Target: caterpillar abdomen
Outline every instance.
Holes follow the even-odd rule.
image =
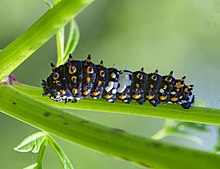
[[[194,96],[192,93],[193,85],[185,85],[185,76],[180,79],[174,79],[172,70],[168,75],[163,76],[159,75],[157,70],[153,73],[146,74],[143,69],[133,72],[126,70],[118,70],[115,68],[107,68],[103,66],[103,62],[97,65],[92,63],[90,55],[85,61],[74,60],[71,54],[67,63],[66,63],[56,68],[52,63],[52,72],[45,82],[43,79],[42,86],[44,91],[43,96],[49,95],[51,99],[59,102],[63,101],[67,102],[71,101],[76,102],[83,98],[87,98],[90,96],[94,99],[98,99],[103,98],[110,102],[114,102],[118,99],[126,103],[130,103],[132,100],[136,100],[140,104],[144,104],[148,100],[154,107],[158,106],[161,102],[165,104],[169,102],[176,104],[180,104],[183,108],[187,109],[194,105]]]

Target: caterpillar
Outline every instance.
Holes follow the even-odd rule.
[[[141,70],[133,72],[129,70],[118,70],[115,68],[107,68],[103,65],[103,61],[96,65],[91,60],[91,56],[89,55],[86,60],[80,61],[73,58],[72,54],[70,54],[67,62],[64,64],[57,67],[51,62],[52,72],[46,80],[42,80],[43,96],[49,96],[53,100],[60,102],[64,101],[66,103],[70,101],[74,103],[84,98],[88,98],[90,96],[94,99],[104,99],[113,104],[117,99],[129,104],[132,100],[136,100],[140,105],[144,104],[148,100],[153,106],[157,107],[161,102],[165,104],[169,102],[180,105],[186,109],[190,108],[194,103],[194,96],[192,93],[193,85],[186,85],[185,82],[186,77],[184,76],[180,79],[174,79],[172,70],[169,74],[163,76],[158,74],[158,70],[152,73],[145,73],[143,67]]]

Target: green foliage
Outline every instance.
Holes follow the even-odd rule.
[[[64,169],[72,169],[73,167],[70,161],[56,141],[47,133],[51,133],[55,135],[68,140],[125,160],[139,164],[145,167],[151,167],[161,169],[175,168],[182,169],[194,168],[203,169],[218,169],[220,157],[214,154],[199,151],[177,146],[130,134],[125,131],[119,129],[107,127],[79,117],[76,115],[78,110],[98,111],[105,112],[129,114],[164,118],[176,120],[181,120],[181,122],[166,120],[163,127],[153,138],[160,139],[168,135],[181,136],[201,144],[201,140],[197,137],[191,135],[181,128],[185,127],[202,132],[210,132],[204,124],[194,124],[185,122],[195,122],[199,123],[220,125],[220,110],[195,107],[188,110],[184,110],[177,105],[171,105],[161,106],[156,109],[149,105],[140,106],[136,103],[127,105],[117,101],[114,106],[104,101],[95,101],[90,99],[84,100],[74,105],[57,103],[47,98],[41,96],[42,90],[36,87],[15,83],[14,86],[4,84],[0,84],[0,111],[31,125],[43,131],[31,135],[24,139],[14,150],[21,152],[29,152],[38,153],[37,162],[24,169],[39,169],[43,168],[43,160],[47,146],[49,143],[59,157],[59,158]],[[50,10],[19,37],[5,48],[0,54],[0,80],[2,80],[17,67],[52,36],[56,33],[57,41],[57,65],[61,65],[68,59],[68,55],[74,51],[79,40],[79,30],[74,18],[83,8],[91,2],[91,0],[54,0],[54,4],[47,0],[45,2]],[[65,30],[64,26],[70,22],[70,28],[67,40],[65,45]],[[212,152],[216,153],[220,151],[220,144],[218,140]],[[29,108],[31,106],[31,113]]]
[[[63,62],[67,61],[69,54],[73,52],[75,49],[77,45],[79,40],[79,36],[80,34],[79,29],[77,24],[73,19],[70,23],[70,29],[67,42],[65,49],[64,55]]]
[[[82,110],[104,112],[116,113],[136,115],[142,116],[146,116],[171,119],[183,121],[188,122],[202,123],[205,124],[220,125],[220,109],[215,109],[199,107],[191,107],[190,109],[186,110],[182,108],[178,105],[169,104],[165,105],[161,105],[156,108],[149,104],[145,104],[140,106],[137,102],[133,102],[130,104],[125,104],[120,101],[116,101],[113,106],[104,100],[84,99],[79,102],[80,103],[75,104],[67,103],[68,104],[62,103],[57,103],[52,100],[41,96],[42,92],[41,88],[31,86],[17,83],[14,87],[32,97],[43,102],[58,108],[64,108],[68,110]],[[190,123],[186,125],[191,125]]]
[[[79,38],[79,33],[78,26],[72,18],[90,1],[75,1],[73,6],[67,1],[63,0],[62,4],[59,0],[54,0],[54,6],[50,1],[46,0],[45,2],[51,10],[40,19],[27,31],[20,37],[9,45],[9,47],[4,48],[4,52],[13,51],[14,46],[25,45],[21,49],[21,55],[16,56],[20,58],[13,63],[7,61],[9,59],[8,55],[4,55],[2,59],[1,65],[5,71],[1,71],[0,79],[3,79],[8,72],[6,71],[12,71],[28,57],[32,53],[39,47],[49,39],[53,34],[52,32],[58,31],[57,34],[57,48],[58,60],[57,64],[59,65],[64,63],[68,56],[66,52],[71,53],[75,48],[78,42]],[[38,154],[37,162],[25,168],[28,169],[41,169],[44,155],[46,148],[48,142],[58,155],[64,169],[74,169],[71,163],[65,154],[59,146],[52,137],[50,137],[47,133],[43,132],[38,132],[28,137],[21,142],[15,149],[16,151],[23,152],[27,152],[31,151]],[[42,31],[46,31],[46,35],[43,39],[39,38],[32,39],[34,43],[24,45],[25,43],[29,34],[36,35]],[[68,39],[64,54],[64,25],[70,20],[70,29]],[[49,31],[45,30],[42,25],[47,23],[51,21],[51,16],[56,18],[56,22],[52,22],[52,27],[49,28]],[[61,17],[56,15],[56,9],[59,11],[63,10],[67,10]],[[11,80],[9,76],[3,84],[11,84]],[[16,59],[15,55],[12,59]],[[11,63],[14,66],[10,66]],[[20,51],[16,50],[18,53]],[[8,68],[9,65],[11,69]]]
[[[53,6],[53,3],[48,0],[45,0],[45,2],[49,9],[53,8],[54,4]]]
[[[61,148],[52,137],[48,135],[48,137],[47,137],[50,144],[57,154],[58,155],[64,169],[73,169],[73,167],[70,161],[66,155]]]
[[[26,31],[20,36],[11,43],[0,52],[0,82],[5,78],[25,60],[41,46],[47,41],[56,33],[75,17],[85,6],[89,4],[92,0],[63,0],[51,9],[36,22]]]
[[[32,151],[33,153],[37,153],[39,152],[37,160],[37,162],[27,167],[26,169],[30,169],[35,168],[35,169],[39,168],[39,169],[43,168],[42,163],[44,156],[47,143],[49,143],[58,155],[64,169],[73,169],[73,167],[71,163],[65,154],[60,147],[52,137],[48,134],[44,132],[40,132],[33,134],[28,137],[22,141],[22,143],[18,145],[15,149],[16,151],[23,152],[27,152]],[[57,40],[57,54],[58,58],[57,65],[63,64],[66,60],[67,60],[68,56],[67,54],[73,52],[78,42],[79,38],[79,30],[77,25],[75,21],[73,19],[70,23],[70,29],[67,43],[66,48],[64,46],[65,36],[64,38],[65,29],[64,27],[59,30],[56,34]],[[61,1],[59,0],[54,0],[54,4],[53,5],[50,1],[46,1],[44,2],[48,5],[49,9],[51,9]],[[64,51],[64,47],[65,48],[65,54]]]
[[[69,54],[73,52],[75,49],[78,43],[79,39],[79,34],[80,36],[79,29],[77,24],[73,19],[70,23],[70,29],[67,42],[66,45],[66,47],[64,47],[65,38],[64,33],[65,33],[65,29],[64,28],[59,31],[56,35],[57,35],[57,54],[58,59],[57,62],[57,66],[58,66],[65,63],[67,61]]]
[[[216,155],[200,151],[172,145],[165,143],[142,137],[130,134],[127,132],[119,129],[111,128],[101,125],[77,116],[77,110],[70,113],[68,111],[56,108],[32,97],[13,87],[6,85],[0,87],[1,98],[0,96],[0,103],[1,111],[15,118],[32,125],[42,130],[68,140],[114,156],[145,166],[151,166],[155,168],[172,168],[185,169],[192,168],[197,165],[200,169],[204,169],[208,168],[213,169],[218,169],[220,157]],[[31,113],[29,108],[31,104]],[[211,162],[212,166],[209,166]]]
[[[205,133],[211,133],[210,128],[206,127],[208,126],[204,124],[193,123],[189,123],[181,121],[167,120],[165,120],[163,127],[157,133],[152,136],[152,138],[158,140],[163,138],[167,136],[176,136],[180,137],[193,141],[198,144],[203,144],[203,142],[199,137],[195,136],[190,133],[189,132],[190,129],[198,132]],[[186,130],[187,129],[189,130]]]
[[[50,135],[45,132],[38,132],[31,135],[26,138],[15,148],[14,149],[19,152],[29,152],[38,153],[38,155],[37,162],[25,168],[26,169],[30,169],[43,168],[42,165],[42,163],[45,152],[47,145],[47,143],[49,143],[59,157],[61,162],[64,169],[73,169],[73,167],[70,161],[62,150],[56,142]]]
[[[38,163],[33,163],[35,164],[31,164],[30,166],[23,168],[26,169],[40,169],[40,167],[38,167]]]
[[[31,135],[26,138],[16,147],[13,149],[19,152],[30,152],[30,151],[34,153],[38,153],[38,155],[37,162],[25,168],[26,169],[41,169],[43,168],[42,165],[45,152],[47,144],[47,133],[43,132],[38,132]]]
[[[35,133],[31,135],[26,138],[15,148],[13,149],[19,152],[30,152],[30,151],[34,153],[38,153],[42,144],[46,138],[47,133],[43,132],[37,132],[39,133]]]

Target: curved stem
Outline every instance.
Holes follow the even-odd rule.
[[[13,87],[5,85],[0,85],[0,111],[4,113],[36,127],[40,129],[68,140],[94,149],[120,158],[125,160],[134,162],[144,166],[152,167],[160,169],[176,168],[181,169],[187,169],[196,167],[202,169],[218,169],[219,165],[220,157],[216,155],[181,147],[176,146],[133,135],[130,134],[120,129],[110,128],[79,117],[74,114],[78,112],[71,113],[51,106],[29,96]]]
[[[58,66],[64,63],[64,59],[63,61],[64,57],[64,28],[60,29],[56,34],[57,48],[57,63],[56,65]]]
[[[64,153],[62,149],[53,138],[49,135],[47,135],[47,138],[49,143],[54,150],[57,154],[59,157],[64,169],[73,169],[73,167],[70,161],[67,157],[65,153]]]
[[[162,128],[152,136],[151,137],[152,139],[159,140],[165,137],[166,135],[167,137],[167,133],[165,129],[163,128]]]
[[[0,52],[0,82],[5,78],[25,60],[41,46],[48,40],[66,24],[72,20],[85,6],[92,2],[92,0],[63,0],[47,12],[36,22],[26,31],[6,47]]]
[[[37,159],[37,163],[39,168],[44,168],[42,167],[43,161],[42,161],[44,158],[47,146],[48,141],[45,139],[40,148]]]
[[[42,97],[42,89],[40,88],[17,83],[14,87],[31,96],[43,102],[54,106],[58,108],[63,108],[71,110],[83,110],[103,112],[115,113],[135,115],[155,117],[158,118],[164,118],[189,122],[203,123],[204,124],[220,125],[220,109],[215,109],[199,107],[192,107],[189,109],[184,109],[178,105],[169,104],[165,105],[161,105],[156,108],[148,103],[143,104],[145,105],[140,105],[134,101],[130,104],[126,104],[120,101],[117,101],[113,104],[110,103],[102,99],[97,100],[89,99],[83,99],[76,103],[59,103],[52,100],[47,97]]]
[[[64,43],[65,39],[64,41],[65,37],[64,35],[65,31],[65,27],[62,27],[56,34],[57,51],[57,63],[56,65],[58,66],[62,64],[63,64],[64,60],[63,61],[64,57]],[[56,5],[62,0],[54,0],[54,5]]]

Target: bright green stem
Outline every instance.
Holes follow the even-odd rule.
[[[65,39],[64,35],[65,31],[65,27],[62,27],[56,34],[57,51],[57,66],[61,65],[62,63],[63,65],[64,59],[63,61],[64,57],[64,40],[65,42],[64,38]],[[54,5],[56,5],[62,0],[54,0]]]
[[[169,131],[170,125],[171,123],[172,125],[172,121],[167,119],[164,121],[163,127],[156,133],[151,137],[152,139],[159,140],[165,137],[166,137],[169,132],[168,129]]]
[[[73,53],[73,52],[75,49],[78,43],[80,34],[79,29],[77,24],[73,19],[70,23],[69,33],[67,42],[66,43],[64,55],[64,61],[66,61],[68,59],[69,55],[69,54]]]
[[[33,97],[43,102],[54,106],[58,108],[63,108],[72,110],[73,109],[81,110],[98,111],[103,112],[118,113],[136,115],[147,116],[159,118],[164,118],[189,122],[203,123],[204,124],[220,125],[220,109],[216,109],[197,107],[192,107],[189,109],[183,109],[181,106],[172,104],[162,105],[156,108],[148,103],[143,104],[145,105],[140,105],[134,101],[130,104],[126,104],[120,101],[117,101],[113,104],[110,103],[102,99],[98,100],[88,99],[83,99],[76,103],[58,103],[52,100],[47,97],[42,97],[43,90],[40,88],[30,86],[21,84],[16,84],[15,87],[20,90]]]
[[[92,0],[63,0],[53,8],[47,12],[36,22],[27,30],[0,52],[0,82],[9,74],[15,69],[26,59],[33,53],[48,40],[66,24],[72,20],[85,6],[92,2]]]
[[[64,55],[64,28],[60,29],[56,34],[57,48],[57,66],[59,66],[64,63],[64,59],[63,61]]]
[[[48,142],[47,139],[45,139],[40,148],[37,159],[38,167],[39,168],[43,168],[42,165],[43,163],[42,159],[43,161],[44,157],[47,145]]]
[[[62,149],[50,135],[48,135],[47,138],[49,142],[49,143],[54,150],[57,154],[58,155],[64,169],[74,169],[70,161],[66,155],[63,151]]]
[[[167,133],[166,129],[163,128],[161,129],[156,133],[152,136],[151,137],[152,139],[159,140],[165,137],[165,135],[166,137],[168,133]]]
[[[206,169],[219,169],[219,165],[220,157],[213,154],[176,146],[133,135],[119,129],[109,128],[91,121],[86,120],[75,115],[77,111],[70,113],[56,108],[31,97],[11,86],[2,85],[0,88],[0,111],[24,122],[43,130],[68,140],[111,155],[121,158],[125,160],[134,162],[144,166],[151,166],[158,169],[187,169],[191,168]]]

